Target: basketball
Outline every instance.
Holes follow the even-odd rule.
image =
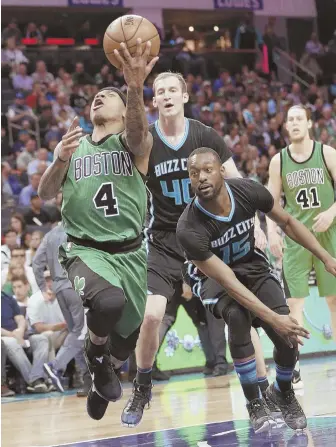
[[[105,32],[103,43],[104,52],[109,62],[117,68],[121,68],[119,62],[115,57],[114,52],[115,49],[119,50],[120,45],[123,41],[126,45],[131,55],[135,54],[136,48],[136,40],[141,37],[143,50],[148,40],[150,40],[152,45],[148,62],[159,54],[160,46],[160,38],[157,29],[150,21],[143,17],[136,15],[125,15],[113,21],[108,27]]]

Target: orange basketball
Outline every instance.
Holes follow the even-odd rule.
[[[117,69],[120,65],[114,55],[114,49],[119,50],[121,41],[125,43],[131,55],[135,54],[136,48],[136,39],[141,37],[143,49],[146,44],[146,42],[150,40],[152,45],[149,60],[150,60],[158,55],[160,48],[160,38],[157,30],[151,22],[145,18],[137,15],[125,15],[113,21],[107,28],[104,36],[103,45],[104,51],[107,58]]]

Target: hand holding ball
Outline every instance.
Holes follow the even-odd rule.
[[[139,49],[137,45],[137,39],[141,38],[141,55],[145,51],[147,42],[150,40],[151,44],[147,61],[150,61],[158,55],[160,48],[160,38],[157,30],[151,22],[141,16],[133,15],[125,15],[113,21],[108,27],[104,35],[103,46],[105,54],[110,63],[119,69],[122,68],[122,63],[116,55],[115,50],[125,55],[125,49],[128,50],[129,56],[135,56],[138,48],[138,55],[139,53]],[[125,48],[121,48],[121,43],[125,43]]]

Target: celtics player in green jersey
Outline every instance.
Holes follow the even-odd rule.
[[[121,367],[135,347],[145,309],[147,289],[147,263],[143,235],[147,203],[147,196],[144,180],[147,173],[149,156],[152,148],[152,136],[149,132],[143,100],[143,84],[158,58],[154,58],[148,63],[151,44],[147,42],[144,50],[138,38],[135,56],[131,57],[124,43],[119,51],[115,50],[115,55],[122,68],[127,88],[127,98],[116,88],[106,88],[97,93],[91,105],[91,120],[94,126],[92,135],[83,137],[76,118],[56,149],[54,162],[43,175],[39,188],[39,196],[45,200],[55,197],[61,187],[63,192],[62,218],[68,241],[60,250],[61,260],[75,289],[83,300],[83,304],[88,310],[86,314],[89,332],[85,345],[85,356],[92,379],[92,385],[87,398],[88,415],[97,420],[102,418],[110,401],[116,401],[122,397],[122,388],[115,371]],[[52,371],[50,375],[60,390],[58,371]]]
[[[334,185],[336,181],[336,152],[333,148],[310,139],[309,134],[312,124],[307,110],[302,106],[294,106],[289,109],[287,117],[286,126],[291,141],[290,145],[274,156],[270,164],[269,173],[269,188],[275,199],[279,202],[282,191],[284,195],[285,208],[291,215],[307,226],[321,244],[332,256],[336,258],[336,209]],[[313,267],[316,273],[317,284],[320,296],[325,297],[330,310],[333,334],[336,341],[336,278],[326,271],[322,263],[307,250],[287,237],[283,240],[282,236],[278,233],[276,225],[268,219],[267,225],[271,251],[277,258],[281,258],[283,247],[283,273],[284,285],[291,314],[303,327],[304,298],[309,295],[309,275]],[[303,387],[298,361],[293,376],[293,386],[298,389]]]

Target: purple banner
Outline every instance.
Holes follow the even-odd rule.
[[[123,0],[68,0],[68,6],[75,7],[118,7],[122,8],[123,6]]]
[[[264,6],[263,4],[263,0],[214,0],[214,8],[219,9],[225,9],[256,10],[262,10]]]

